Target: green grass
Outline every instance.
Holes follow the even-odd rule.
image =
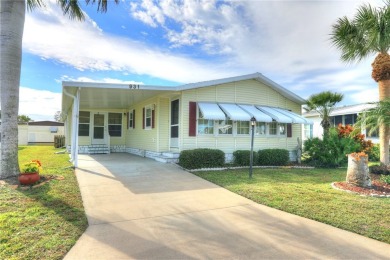
[[[344,181],[346,176],[346,169],[254,169],[252,179],[248,179],[248,169],[243,170],[214,171],[204,172],[196,172],[195,174],[218,185],[252,200],[258,203],[262,204],[337,227],[388,243],[390,243],[390,198],[380,198],[364,197],[357,195],[335,190],[329,185],[336,181]]]
[[[62,259],[74,244],[87,227],[87,221],[83,207],[81,197],[74,170],[70,168],[69,158],[68,154],[54,154],[60,150],[47,146],[26,146],[19,148],[19,162],[22,164],[34,159],[39,159],[42,163],[41,175],[50,175],[63,176],[64,180],[53,180],[33,189],[24,190],[8,184],[0,186],[0,259]]]

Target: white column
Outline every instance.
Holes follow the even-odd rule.
[[[78,88],[75,100],[74,101],[76,110],[75,108],[75,119],[76,121],[74,131],[75,145],[74,164],[75,167],[78,167],[78,142],[79,144],[78,135],[79,115],[79,108],[80,92],[80,88]]]

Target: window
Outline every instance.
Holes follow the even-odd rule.
[[[89,136],[90,126],[90,112],[84,111],[80,111],[79,114],[79,136]]]
[[[279,130],[279,135],[286,135],[286,124],[278,124]]]
[[[266,125],[267,127],[266,123],[262,122],[256,122],[256,126],[255,135],[265,135],[266,133]]]
[[[369,134],[370,130],[370,128],[366,128],[366,137],[373,138],[378,138],[379,136],[378,130],[375,130],[373,133]]]
[[[305,139],[313,138],[313,125],[304,125],[304,135]]]
[[[344,125],[353,125],[354,123],[354,115],[352,114],[348,114],[350,115],[344,115]]]
[[[212,120],[204,119],[202,114],[200,110],[199,111],[198,128],[198,134],[214,134],[214,121]]]
[[[152,128],[152,109],[149,105],[149,107],[145,107],[145,129],[149,129]]]
[[[269,135],[277,135],[278,133],[278,124],[275,122],[271,122],[273,123],[269,123]]]
[[[108,125],[109,135],[115,137],[119,137],[121,136],[122,124],[122,113],[109,113],[108,116]]]
[[[242,135],[247,135],[249,134],[249,130],[250,122],[248,121],[237,121],[237,134]]]
[[[132,110],[133,111],[130,111],[128,116],[129,120],[128,123],[128,128],[134,128],[134,121],[133,123],[134,118],[133,113],[134,115],[134,110]]]
[[[53,133],[57,133],[58,132],[58,128],[59,127],[54,126],[50,127],[50,132]]]
[[[343,124],[343,120],[342,116],[335,116],[334,119],[334,125],[336,128],[339,124]]]
[[[225,120],[219,120],[218,129],[218,134],[223,135],[225,135],[232,134],[233,130],[233,124],[232,120],[227,120],[227,119]]]

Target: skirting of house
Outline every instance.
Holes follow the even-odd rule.
[[[111,146],[109,150],[107,146],[103,145],[80,145],[78,151],[79,154],[98,154],[121,153],[128,153],[139,156],[153,159],[160,162],[167,163],[177,163],[180,154],[175,152],[157,152],[151,151],[135,148],[127,147],[123,145],[119,145]],[[230,164],[233,160],[233,153],[225,153],[225,162]],[[297,157],[295,151],[290,151],[289,156],[291,161],[296,161]],[[67,146],[67,151],[70,152],[70,146]]]

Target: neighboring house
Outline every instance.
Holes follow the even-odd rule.
[[[33,121],[28,123],[18,124],[18,145],[46,144],[54,144],[54,135],[64,135],[64,123],[53,121]],[[1,132],[0,137],[1,139]]]
[[[33,121],[26,124],[22,124],[18,125],[18,144],[21,145],[46,144],[54,144],[54,135],[64,135],[64,123],[52,121]]]
[[[375,107],[375,104],[363,103],[365,104],[360,104],[338,107],[334,108],[330,115],[331,117],[331,127],[337,127],[340,123],[345,126],[349,124],[354,125],[356,121],[359,114],[368,109]],[[313,111],[302,114],[304,117],[313,121],[314,125],[305,125],[303,132],[303,141],[309,138],[318,137],[322,138],[323,134],[323,129],[320,124],[322,120],[318,112]],[[366,135],[366,139],[370,140],[374,143],[379,143],[379,136],[377,132],[372,134],[368,134],[368,129],[363,129],[361,132]]]
[[[177,87],[79,82],[63,82],[62,113],[66,116],[65,127],[67,145],[71,151],[72,160],[77,167],[77,153],[95,153],[126,152],[165,161],[169,158],[176,158],[181,150],[203,148],[219,149],[225,152],[227,161],[231,160],[234,150],[250,150],[250,119],[255,116],[256,122],[254,144],[254,149],[281,148],[289,150],[291,159],[296,158],[297,137],[301,138],[302,125],[311,122],[301,116],[301,107],[305,100],[260,74],[256,73],[248,75],[183,85]]]

